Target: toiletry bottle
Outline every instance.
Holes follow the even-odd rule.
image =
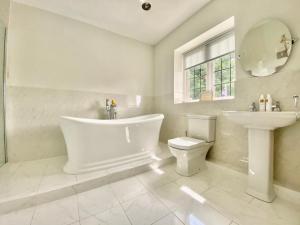
[[[262,112],[266,111],[266,107],[264,95],[262,93],[259,98],[259,111]]]
[[[266,106],[266,110],[267,112],[271,112],[272,110],[272,98],[270,94],[267,94],[267,97],[265,101]]]

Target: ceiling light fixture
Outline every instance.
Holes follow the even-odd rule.
[[[151,9],[151,3],[144,0],[140,0],[140,4],[141,4],[143,10],[148,11]]]

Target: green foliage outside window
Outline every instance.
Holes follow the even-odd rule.
[[[234,96],[234,91],[235,71],[235,55],[234,53],[230,53],[214,60],[213,62],[214,72],[214,89],[215,97],[223,97]]]
[[[196,65],[185,70],[187,82],[189,93],[189,97],[193,100],[199,99],[200,95],[204,92],[208,90],[208,84],[207,82],[208,76],[212,76],[212,86],[214,93],[214,98],[227,97],[234,96],[235,88],[234,89],[235,73],[235,53],[233,52],[215,59],[211,61]],[[208,71],[212,71],[210,75]]]

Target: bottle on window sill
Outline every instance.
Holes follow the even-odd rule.
[[[200,100],[203,101],[212,101],[213,99],[213,93],[210,91],[206,91],[202,93],[200,97]]]

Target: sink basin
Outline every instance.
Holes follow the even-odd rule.
[[[273,158],[274,136],[274,129],[291,125],[297,121],[297,112],[258,112],[236,111],[226,111],[222,113],[231,121],[248,128],[248,157],[249,161],[248,170],[248,186],[246,192],[250,195],[267,202],[272,202],[276,196],[273,187]]]
[[[257,112],[237,111],[225,111],[224,114],[228,119],[247,128],[265,129],[269,130],[273,130],[277,128],[288,126],[296,122],[297,118],[297,113],[295,112]]]

